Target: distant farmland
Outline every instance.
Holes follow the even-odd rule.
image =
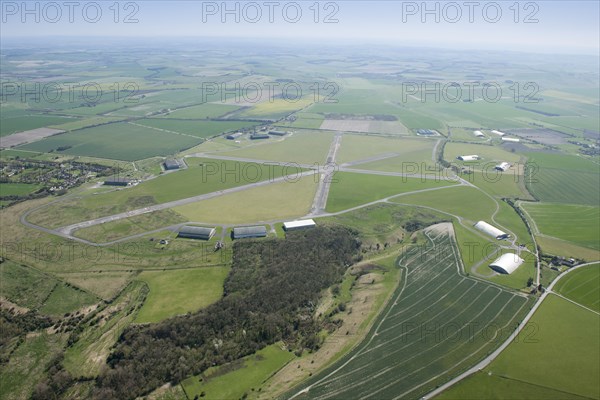
[[[399,264],[402,271],[402,281],[390,302],[383,311],[365,341],[339,361],[289,394],[297,393],[303,389],[309,389],[296,397],[299,399],[385,399],[418,398],[466,369],[484,357],[514,330],[532,304],[528,298],[497,286],[470,278],[458,273],[460,262],[458,252],[449,234],[441,231],[445,225],[438,225],[426,231],[430,244],[427,248],[412,248],[401,258]]]

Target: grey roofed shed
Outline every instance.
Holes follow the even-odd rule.
[[[171,159],[166,159],[163,164],[166,170],[180,169],[180,165],[177,160]]]
[[[246,238],[263,237],[267,237],[267,231],[265,226],[249,226],[245,227],[237,227],[233,229],[233,238],[236,239]]]
[[[178,237],[206,240],[210,240],[215,233],[215,228],[204,227],[194,226],[183,226],[178,233]]]

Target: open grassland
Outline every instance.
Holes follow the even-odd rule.
[[[424,139],[400,138],[392,138],[372,136],[352,135],[344,135],[342,143],[336,159],[337,164],[343,164],[349,162],[366,161],[360,164],[360,168],[373,169],[378,169],[378,164],[388,160],[376,161],[368,161],[374,157],[395,153],[398,163],[407,162],[423,162],[432,163],[432,151],[435,141]],[[400,171],[400,168],[395,168],[391,170]]]
[[[229,272],[230,267],[209,267],[205,268],[184,269],[167,271],[145,271],[138,275],[137,279],[146,282],[149,288],[149,293],[142,307],[136,317],[135,322],[139,323],[158,322],[170,317],[196,311],[211,304],[220,299],[223,293],[223,284]]]
[[[65,148],[64,153],[69,154],[130,161],[161,155],[173,154],[201,143],[202,139],[200,138],[153,129],[130,123],[118,122],[79,130],[50,137],[40,141],[21,146],[22,149],[43,152],[55,151],[60,148]]]
[[[281,343],[276,343],[259,350],[254,354],[243,358],[232,363],[208,369],[202,375],[190,377],[181,383],[188,398],[199,396],[208,400],[236,399],[243,398],[254,391],[262,385],[264,381],[294,358],[294,354],[284,349]]]
[[[180,215],[170,210],[160,210],[154,212],[97,225],[75,231],[74,235],[78,237],[98,243],[104,243],[133,235],[142,233],[180,223],[186,222],[186,219]]]
[[[595,206],[534,203],[522,203],[522,206],[533,220],[539,232],[544,235],[550,236],[596,250],[600,250],[600,208]]]
[[[132,276],[132,272],[67,272],[60,274],[55,274],[62,280],[76,286],[88,291],[105,300],[108,300],[114,297],[119,291],[123,289],[130,280]]]
[[[223,224],[238,224],[300,217],[307,214],[310,210],[317,186],[313,175],[293,181],[284,181],[221,196],[215,199],[211,199],[176,207],[172,209],[191,221],[208,222]]]
[[[446,181],[440,181],[428,179],[423,181],[419,178],[409,178],[393,176],[374,175],[348,172],[336,172],[333,176],[327,202],[327,211],[332,212],[336,212],[378,200],[397,194],[442,187],[447,186],[452,186],[456,182]],[[435,193],[429,193],[430,196],[435,196]]]
[[[148,291],[147,287],[141,282],[137,282],[130,285],[115,299],[108,305],[94,311],[93,315],[84,326],[82,331],[73,345],[69,346],[65,352],[64,365],[67,371],[75,377],[95,377],[105,365],[106,359],[112,347],[125,328],[134,320],[137,311]]]
[[[600,264],[594,264],[571,272],[562,278],[555,286],[555,291],[568,298],[582,305],[600,312]]]
[[[204,104],[188,107],[179,108],[164,115],[167,118],[190,119],[200,119],[217,118],[237,110],[241,107],[229,104],[205,103]]]
[[[411,204],[430,207],[450,214],[457,215],[475,223],[480,220],[488,220],[495,209],[495,205],[493,200],[480,190],[472,187],[457,186],[447,188],[433,192],[426,192],[403,195],[395,198],[391,200],[392,202],[406,204]],[[468,203],[469,207],[464,206]]]
[[[14,133],[45,127],[52,125],[58,125],[73,121],[75,119],[56,116],[40,114],[33,114],[31,115],[14,117],[10,118],[0,118],[0,136],[3,137]]]
[[[597,189],[600,185],[600,170],[598,164],[580,157],[556,154],[550,154],[530,153],[529,158],[529,165],[526,181],[529,191],[539,200],[543,202],[592,205],[597,206],[600,202],[600,193]]]
[[[417,398],[464,370],[482,358],[510,334],[527,311],[531,303],[527,298],[489,284],[466,277],[459,273],[460,260],[453,241],[441,225],[428,231],[429,244],[428,248],[417,247],[406,252],[399,261],[404,283],[395,292],[392,299],[380,314],[367,338],[357,347],[331,366],[295,389],[291,393],[306,389],[298,398],[325,399],[330,398],[359,399]]]
[[[256,123],[241,121],[198,121],[184,120],[162,119],[143,119],[135,123],[153,129],[170,133],[177,133],[185,135],[189,135],[200,138],[207,138],[215,136],[225,132],[233,131],[243,128],[248,128],[256,125]]]
[[[0,183],[0,196],[24,196],[34,192],[42,187],[36,184],[20,183]]]
[[[243,110],[235,116],[272,120],[279,119],[288,115],[296,111],[301,110],[313,103],[314,99],[312,95],[303,97],[296,100],[293,98],[294,94],[292,90],[288,96],[292,96],[290,100],[281,98],[271,99],[268,101],[263,101],[258,103],[252,107]]]
[[[483,171],[476,170],[471,174],[463,174],[462,178],[482,189],[489,194],[493,196],[497,199],[508,197],[524,199],[533,199],[526,191],[524,181],[524,177],[513,167],[505,172],[495,171],[492,164],[488,164]]]
[[[550,237],[536,235],[536,240],[543,252],[548,254],[566,257],[575,257],[587,261],[594,261],[600,259],[600,251],[591,249],[573,244],[573,243]]]
[[[226,156],[275,161],[289,163],[302,163],[323,165],[325,160],[334,134],[327,132],[297,132],[290,136],[286,137],[285,139],[276,141],[272,138],[258,144],[234,151],[218,153]]]
[[[58,316],[77,310],[87,305],[95,303],[98,299],[89,293],[58,280],[52,276],[38,271],[32,268],[17,264],[10,261],[5,261],[0,266],[1,295],[17,305],[31,309],[35,309],[44,314]]]
[[[568,399],[587,398],[599,399],[600,389],[600,343],[597,339],[600,335],[600,316],[556,296],[550,295],[536,312],[520,336],[487,367],[474,378],[459,383],[440,395],[439,399],[465,399],[482,398],[482,393],[488,393],[490,399],[504,399],[519,398],[519,394],[528,386],[537,397],[542,393],[549,393],[552,398]],[[495,379],[487,378],[495,375]]]
[[[100,194],[90,194],[65,200],[33,212],[28,216],[28,220],[33,223],[53,228],[104,216],[111,215],[148,206],[186,198],[276,178],[286,173],[294,173],[299,172],[297,168],[287,168],[283,166],[258,163],[247,163],[232,161],[191,158],[186,158],[187,169],[163,175],[131,187]],[[111,224],[108,229],[116,229],[115,234],[130,229],[129,225]],[[55,218],[58,214],[62,218]],[[163,219],[165,222],[171,218]]]
[[[46,374],[46,369],[52,360],[61,350],[65,344],[68,335],[64,334],[51,334],[41,333],[39,334],[27,336],[11,355],[7,363],[3,363],[0,367],[0,394],[3,400],[18,400],[30,398],[35,386],[31,382],[39,382]]]
[[[287,121],[277,122],[278,126],[282,126],[292,128],[317,129],[319,129],[325,117],[321,114],[299,112],[293,115],[297,118],[292,122]]]

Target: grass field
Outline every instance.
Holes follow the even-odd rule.
[[[104,243],[144,232],[161,228],[180,223],[186,222],[186,219],[180,215],[170,210],[160,210],[154,212],[97,225],[75,231],[74,236],[98,243]]]
[[[382,154],[395,153],[399,155],[394,158],[395,164],[380,170],[385,170],[400,171],[402,162],[409,163],[417,163],[426,162],[432,165],[432,150],[436,141],[426,139],[400,138],[390,138],[373,136],[345,135],[336,159],[337,164],[342,164],[347,162],[365,160]],[[389,159],[384,160],[361,163],[359,168],[372,169],[380,169],[380,164],[387,166]]]
[[[150,289],[147,299],[134,320],[138,323],[158,322],[173,316],[195,311],[217,301],[223,295],[223,284],[229,272],[229,267],[209,267],[205,268],[186,269],[166,271],[144,271],[136,278],[147,283]]]
[[[323,165],[325,160],[334,134],[327,132],[297,132],[281,141],[271,142],[273,139],[251,146],[239,150],[219,153],[227,156],[276,161],[288,163],[302,163]]]
[[[192,398],[196,396],[209,400],[236,399],[243,398],[254,391],[257,391],[266,379],[294,358],[294,354],[281,348],[281,342],[266,347],[249,356],[243,358],[233,363],[211,368],[199,376],[190,377],[181,383],[188,397]]]
[[[31,115],[14,117],[10,118],[2,118],[1,121],[0,136],[4,137],[13,133],[35,129],[45,127],[52,125],[58,125],[72,121],[75,119],[49,115],[39,115],[33,114]]]
[[[234,105],[226,104],[204,103],[204,104],[188,107],[177,109],[166,114],[164,118],[196,119],[217,118],[234,111],[238,110],[240,107]]]
[[[428,231],[429,244],[426,248],[416,247],[404,254],[399,261],[403,276],[403,284],[395,292],[392,299],[380,314],[367,338],[358,346],[331,366],[290,392],[295,394],[306,387],[309,391],[297,397],[316,399],[341,398],[347,399],[418,398],[482,358],[499,343],[506,338],[526,312],[531,301],[511,292],[457,274],[458,256],[454,242],[438,227]]]
[[[346,172],[337,172],[333,175],[327,203],[327,211],[332,212],[336,212],[391,196],[395,194],[405,193],[415,191],[454,185],[454,182],[446,181],[438,181],[430,179],[423,181],[419,178],[408,178],[392,176],[374,175]]]
[[[600,264],[595,264],[574,271],[569,273],[558,282],[555,287],[555,291],[568,298],[582,305],[600,312]]]
[[[38,335],[33,335],[25,338],[22,344],[20,344],[11,356],[9,361],[0,367],[0,394],[4,400],[17,400],[30,398],[34,388],[33,382],[39,382],[45,375],[47,366],[50,362],[60,351],[65,344],[68,335],[64,334],[51,334],[41,333]]]
[[[22,149],[43,152],[53,151],[60,147],[70,147],[62,152],[67,154],[89,156],[102,158],[132,161],[160,155],[166,155],[173,154],[201,143],[202,139],[195,137],[156,130],[133,124],[120,122],[88,128],[50,137],[43,140],[18,147]]]
[[[526,178],[529,191],[539,200],[543,202],[591,205],[597,207],[600,202],[600,193],[597,189],[600,185],[600,171],[597,164],[580,157],[556,154],[549,154],[531,153],[529,157],[530,169]]]
[[[276,178],[288,173],[293,174],[300,171],[296,168],[258,163],[247,163],[196,158],[186,158],[188,169],[160,176],[133,187],[101,194],[89,194],[80,198],[69,199],[34,212],[28,218],[30,222],[50,227],[55,227],[140,208],[155,204],[163,203],[235,187]],[[134,229],[130,225],[119,223],[108,225],[109,230],[115,230],[114,234],[120,234],[124,231]],[[153,217],[142,218],[146,222]],[[60,219],[56,219],[56,215],[61,215]],[[163,218],[165,222],[173,220]]]
[[[105,300],[113,298],[118,292],[124,288],[132,276],[132,272],[68,272],[66,273],[58,273],[55,275],[64,281],[88,291]]]
[[[494,146],[478,144],[456,143],[447,143],[444,149],[444,159],[449,162],[459,164],[463,163],[455,158],[460,155],[479,155],[482,159],[476,162],[482,165],[489,162],[498,162],[505,161],[511,163],[519,162],[522,157],[518,154],[509,152],[498,146]],[[473,164],[468,162],[465,164]]]
[[[596,250],[600,250],[600,226],[597,224],[600,219],[600,207],[581,205],[548,204],[540,203],[529,203],[525,202],[522,206],[534,221],[540,233]]]
[[[127,325],[134,320],[137,309],[143,301],[149,289],[141,282],[137,282],[130,285],[115,299],[108,305],[96,312],[91,321],[85,324],[83,332],[78,337],[77,341],[65,350],[64,367],[75,377],[95,377],[103,367],[112,347]]]
[[[252,188],[242,191],[221,196],[216,198],[177,207],[172,209],[191,221],[225,224],[239,224],[299,217],[307,214],[310,210],[317,186],[313,176],[308,176],[296,181],[273,183],[267,186]]]
[[[600,317],[589,311],[556,296],[550,295],[534,315],[520,336],[487,367],[473,378],[460,383],[440,395],[438,399],[462,399],[481,398],[484,393],[488,399],[507,399],[518,398],[527,388],[531,389],[537,398],[547,398],[539,394],[548,393],[550,398],[599,398],[600,382],[597,378],[600,374]]]
[[[135,122],[137,124],[153,128],[159,131],[172,132],[185,135],[189,135],[200,138],[207,138],[215,136],[225,132],[233,131],[243,128],[248,128],[256,125],[256,123],[244,121],[199,121],[185,120],[163,119],[145,119]]]
[[[545,253],[567,257],[577,257],[586,261],[595,261],[600,259],[600,251],[591,249],[573,244],[573,243],[550,237],[536,235],[537,242]]]
[[[24,196],[34,192],[42,186],[36,184],[18,183],[0,183],[0,196]]]

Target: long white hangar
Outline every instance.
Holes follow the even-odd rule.
[[[493,237],[494,237],[499,240],[508,238],[510,235],[484,221],[479,221],[473,226],[480,231]]]

